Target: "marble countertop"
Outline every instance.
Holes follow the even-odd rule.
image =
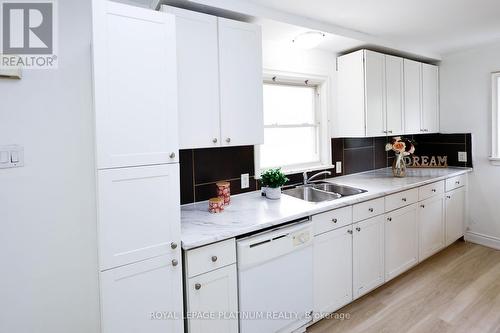
[[[186,250],[246,234],[333,209],[350,205],[430,183],[472,171],[470,168],[450,168],[441,169],[408,169],[406,178],[394,178],[390,168],[327,179],[328,182],[364,189],[365,193],[335,200],[318,203],[311,203],[283,194],[280,200],[270,200],[261,196],[260,191],[231,196],[231,205],[226,207],[224,212],[219,214],[212,214],[208,212],[208,201],[185,205],[181,206],[181,232],[182,248]]]

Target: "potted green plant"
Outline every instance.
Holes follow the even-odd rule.
[[[280,199],[281,195],[281,187],[289,181],[285,174],[281,170],[281,168],[274,169],[270,169],[261,174],[261,183],[264,188],[265,186],[265,193],[267,198],[272,199]]]

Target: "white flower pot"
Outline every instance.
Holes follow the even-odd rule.
[[[280,199],[281,195],[281,187],[275,188],[273,188],[267,187],[265,191],[266,195],[267,198],[270,199],[275,200]]]

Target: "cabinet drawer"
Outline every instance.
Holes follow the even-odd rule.
[[[318,235],[328,231],[336,229],[347,225],[352,224],[352,206],[348,206],[343,208],[337,209],[323,213],[312,216],[312,221],[313,225],[314,235]]]
[[[188,277],[192,277],[204,273],[211,271],[218,268],[223,267],[236,262],[236,254],[235,239],[230,239],[228,240],[197,248],[192,250],[188,250],[186,254],[187,270]]]
[[[353,222],[356,222],[370,218],[384,213],[384,206],[385,208],[384,197],[357,204],[353,206]]]
[[[393,194],[385,197],[385,211],[391,211],[412,204],[418,201],[418,189],[417,188]]]
[[[446,192],[450,191],[457,188],[464,186],[466,183],[466,175],[460,175],[458,176],[446,179],[446,183],[445,186]]]
[[[421,201],[434,196],[437,195],[444,193],[444,189],[445,185],[444,181],[441,181],[433,183],[423,186],[421,186],[418,190],[418,197],[419,201]]]

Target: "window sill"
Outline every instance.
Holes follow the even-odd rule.
[[[294,174],[306,172],[326,170],[329,169],[334,169],[335,167],[334,165],[328,164],[322,164],[320,165],[314,165],[299,167],[282,168],[282,170],[285,175],[289,175]],[[255,179],[260,179],[260,174],[265,170],[260,170],[256,176]],[[333,172],[331,176],[333,177]]]
[[[489,159],[491,164],[495,166],[500,166],[500,157],[490,157]]]

